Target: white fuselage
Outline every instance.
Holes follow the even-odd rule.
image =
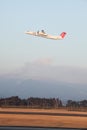
[[[55,36],[49,35],[45,33],[39,32],[32,32],[29,31],[25,33],[28,34],[41,37],[49,39],[59,40],[57,39],[61,40],[63,38],[60,36]]]

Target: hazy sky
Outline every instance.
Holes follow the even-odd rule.
[[[15,95],[27,97],[30,96],[39,96],[62,97],[63,99],[67,98],[72,99],[76,98],[81,99],[87,99],[87,0],[0,0],[0,96],[8,96]],[[67,32],[67,34],[63,40],[52,40],[33,36],[23,33],[28,30],[31,31],[37,31],[43,29],[49,34],[58,35],[62,32]]]
[[[0,72],[1,74],[10,72],[23,66],[28,63],[31,63],[37,61],[43,63],[55,65],[60,66],[78,67],[85,68],[87,69],[87,1],[85,0],[0,0]],[[24,34],[24,32],[28,30],[33,31],[42,30],[40,29],[44,29],[47,33],[55,35],[58,35],[63,31],[67,32],[67,35],[64,40],[58,40],[56,41],[32,36]]]

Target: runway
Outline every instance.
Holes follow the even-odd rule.
[[[43,115],[56,116],[75,116],[79,117],[77,116],[82,117],[87,117],[87,114],[80,114],[72,113],[74,114],[70,113],[57,113],[59,112],[55,113],[53,113],[47,112],[49,113],[45,112],[18,112],[4,111],[0,111],[0,114],[17,114],[18,116],[18,114],[31,115]]]

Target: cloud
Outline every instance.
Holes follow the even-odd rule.
[[[25,63],[24,66],[14,72],[9,74],[10,77],[13,77],[25,79],[43,80],[55,81],[60,82],[75,83],[83,84],[87,84],[87,69],[79,68],[75,67],[61,66],[57,66],[53,65],[53,60],[49,58],[45,58],[41,59],[38,59],[32,62]]]
[[[52,65],[53,61],[53,59],[49,58],[41,58],[43,59],[38,59],[33,62],[33,64],[42,65]]]

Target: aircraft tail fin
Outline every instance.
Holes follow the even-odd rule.
[[[66,34],[66,32],[63,32],[59,35],[63,38],[64,38]]]

